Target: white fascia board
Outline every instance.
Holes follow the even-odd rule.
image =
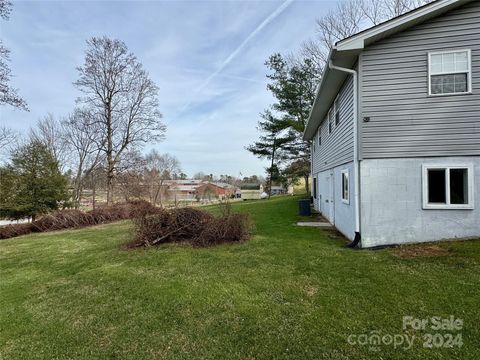
[[[360,50],[364,48],[365,43],[363,38],[360,38],[356,39],[350,39],[352,40],[345,44],[337,44],[337,48],[341,51],[356,50]]]

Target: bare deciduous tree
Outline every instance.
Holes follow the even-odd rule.
[[[364,16],[369,22],[367,26],[377,25],[387,20],[401,15],[418,7],[433,1],[434,0],[362,0],[360,5]]]
[[[146,162],[145,158],[137,149],[127,151],[117,166],[117,174],[115,180],[122,194],[125,201],[129,201],[135,199],[142,199],[146,194],[143,177]]]
[[[84,189],[91,189],[91,196],[93,209],[96,209],[97,201],[97,189],[106,188],[106,181],[105,170],[103,167],[103,162],[100,161],[92,170],[89,176],[84,176],[83,180],[85,181],[83,185]]]
[[[62,121],[63,135],[63,139],[72,154],[76,155],[74,159],[71,157],[72,164],[76,169],[73,182],[73,193],[72,198],[75,208],[79,207],[82,197],[85,182],[92,173],[102,162],[102,155],[101,151],[104,141],[102,134],[98,129],[99,125],[95,120],[93,114],[86,109],[76,109],[72,114]]]
[[[290,54],[287,59],[291,64],[296,64],[300,63],[305,59],[311,59],[314,64],[318,70],[316,73],[320,75],[316,77],[317,82],[321,81],[321,76],[323,72],[324,67],[328,59],[328,53],[325,49],[321,42],[316,39],[309,39],[303,43],[299,54]]]
[[[334,44],[340,40],[350,36],[360,30],[364,17],[362,9],[363,0],[347,0],[338,4],[336,8],[330,11],[321,18],[317,19],[317,29],[318,37],[305,43],[303,47],[303,52],[311,58],[316,62],[322,70],[327,60],[330,49]]]
[[[38,120],[36,128],[31,129],[31,138],[44,144],[58,162],[61,171],[63,172],[66,168],[69,156],[69,151],[68,144],[65,139],[61,122],[54,117],[50,112],[45,116]]]
[[[363,0],[361,4],[361,9],[363,13],[367,20],[373,25],[377,25],[382,22],[386,18],[384,8],[385,0]]]
[[[17,138],[17,134],[12,130],[11,129],[1,125],[0,130],[0,150],[6,150],[16,142]]]
[[[180,164],[177,158],[167,153],[162,155],[155,150],[152,150],[145,158],[146,162],[145,177],[145,181],[148,187],[150,202],[155,205],[158,203],[162,207],[162,200],[165,180],[171,179],[172,175],[181,171],[180,168]]]
[[[192,179],[199,180],[203,180],[208,177],[207,176],[204,172],[200,171],[200,172],[195,173],[192,178]]]
[[[105,139],[105,143],[102,149],[105,153],[106,159],[107,185],[107,203],[111,204],[116,167],[125,151],[130,147],[137,147],[147,142],[159,141],[164,138],[165,127],[161,120],[161,115],[158,109],[158,88],[138,61],[123,42],[105,37],[100,38],[94,37],[87,41],[87,47],[84,65],[78,68],[79,79],[74,83],[83,94],[77,101],[95,110],[102,135]]]
[[[10,83],[12,76],[10,68],[8,64],[10,60],[9,53],[10,55],[10,50],[4,46],[2,41],[0,38],[0,105],[11,105],[13,107],[29,111],[25,100],[18,95],[18,90],[10,86]],[[8,20],[12,9],[12,3],[7,0],[0,0],[0,17],[4,20]]]

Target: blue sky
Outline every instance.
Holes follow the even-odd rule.
[[[179,158],[183,171],[190,175],[201,170],[206,173],[238,175],[263,174],[266,165],[243,149],[257,138],[256,126],[260,112],[272,102],[266,86],[264,61],[274,52],[286,53],[297,50],[303,41],[315,35],[315,20],[335,5],[336,1],[286,1],[16,1],[10,20],[1,22],[1,37],[11,52],[11,67],[14,74],[13,84],[29,104],[30,112],[24,112],[5,107],[0,108],[0,123],[25,133],[38,119],[49,112],[59,117],[72,112],[78,92],[72,84],[77,78],[76,67],[82,64],[86,38],[104,35],[123,40],[144,65],[160,89],[161,108],[167,128],[166,140],[158,144],[148,144],[146,149],[155,148],[161,152],[169,152]]]

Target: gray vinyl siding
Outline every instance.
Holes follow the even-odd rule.
[[[349,74],[339,93],[340,122],[337,128],[334,124],[332,133],[328,133],[328,114],[322,122],[313,139],[315,143],[315,151],[312,150],[312,174],[317,174],[318,172],[333,168],[337,166],[348,162],[353,161],[353,78]],[[318,146],[318,135],[320,131],[322,144]]]
[[[440,17],[379,42],[367,48],[362,52],[360,60],[360,86],[361,92],[360,113],[361,119],[366,116],[370,117],[370,122],[361,124],[361,158],[389,158],[429,156],[457,156],[480,155],[480,1],[476,1]],[[472,62],[472,94],[444,96],[428,96],[428,52],[471,48]]]

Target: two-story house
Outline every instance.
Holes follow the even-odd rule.
[[[439,0],[338,42],[332,49],[304,135],[305,139],[312,141],[312,168],[314,207],[355,244],[366,247],[457,238],[480,237],[480,0]]]

